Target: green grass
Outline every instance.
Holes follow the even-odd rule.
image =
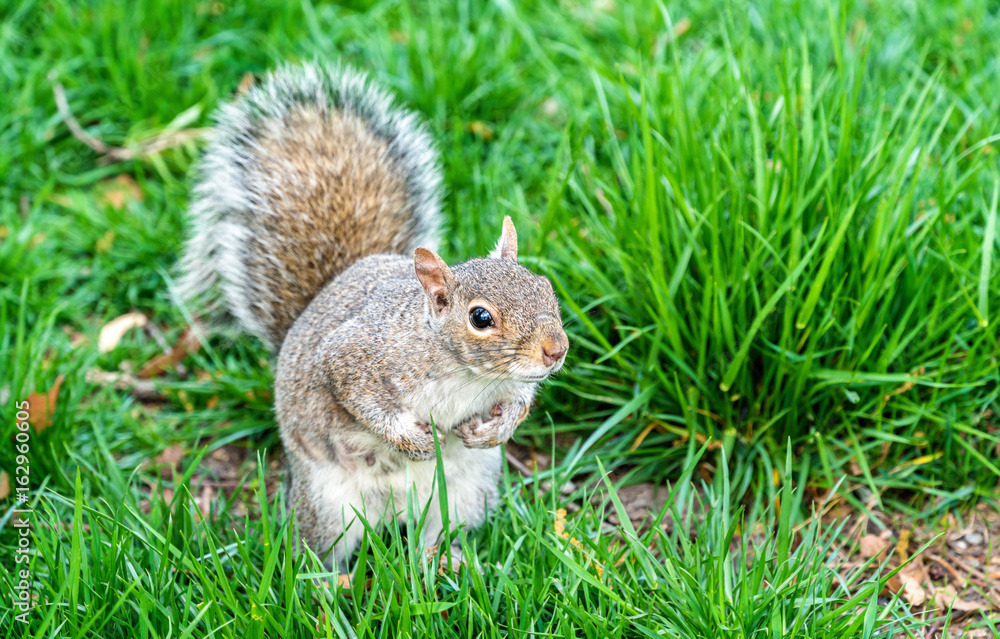
[[[482,635],[753,637],[891,636],[918,626],[900,602],[878,602],[863,575],[835,584],[829,564],[838,532],[808,526],[804,486],[835,487],[860,511],[869,503],[929,520],[998,494],[998,373],[1000,121],[1000,14],[984,0],[915,3],[569,2],[530,4],[468,0],[446,7],[401,1],[348,4],[191,2],[0,3],[0,440],[14,435],[14,401],[65,376],[52,426],[31,439],[31,505],[37,518],[30,569],[40,600],[28,633],[0,610],[0,636],[164,637]],[[188,321],[169,299],[197,142],[139,160],[107,165],[71,135],[56,111],[50,75],[62,84],[80,125],[109,144],[128,147],[177,126],[206,126],[213,107],[233,93],[245,73],[313,57],[345,60],[367,70],[427,119],[442,152],[446,174],[447,261],[485,253],[506,213],[517,223],[524,262],[554,279],[572,344],[566,371],[548,385],[516,440],[556,454],[559,464],[533,482],[512,479],[493,523],[464,540],[472,570],[444,578],[407,549],[414,535],[396,531],[368,538],[352,592],[321,591],[318,565],[287,552],[290,529],[282,500],[260,503],[268,473],[250,469],[242,483],[252,516],[241,519],[223,496],[203,523],[190,494],[200,495],[198,462],[226,443],[273,451],[278,442],[269,396],[271,374],[266,351],[256,342],[216,340],[185,362],[192,376],[163,378],[166,403],[144,407],[125,392],[86,381],[88,369],[136,369],[162,351],[156,341],[134,330],[111,353],[97,353],[100,326],[126,311],[141,310],[174,342]],[[580,478],[614,466],[623,483],[676,481],[675,520],[692,499],[712,504],[692,533],[612,532]],[[8,499],[0,513],[0,597],[9,602],[16,542]],[[146,461],[177,444],[186,450],[183,477],[162,480]],[[101,193],[118,174],[134,178],[142,198],[115,209]],[[582,506],[564,524],[581,549],[556,533],[556,510],[571,503]],[[580,487],[571,496],[540,490],[575,476]],[[15,450],[0,446],[0,468],[13,473]],[[698,451],[702,435],[723,445]]]

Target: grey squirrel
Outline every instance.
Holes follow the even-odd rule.
[[[438,240],[441,174],[437,153],[428,133],[415,115],[394,105],[391,96],[348,67],[308,64],[282,67],[233,102],[222,106],[202,161],[189,215],[192,229],[181,263],[180,296],[197,309],[219,311],[278,351],[274,403],[291,476],[287,491],[304,543],[344,572],[364,530],[354,514],[359,511],[374,526],[405,515],[407,490],[412,489],[420,507],[430,503],[423,533],[427,547],[437,543],[443,528],[434,483],[436,466],[432,419],[440,440],[452,524],[479,527],[496,504],[504,444],[527,415],[539,383],[562,368],[568,345],[552,283],[517,264],[517,235],[510,218],[505,218],[498,243],[489,256],[449,266],[433,251]]]

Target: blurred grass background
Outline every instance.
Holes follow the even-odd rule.
[[[774,502],[780,474],[823,492],[847,477],[845,499],[862,512],[876,505],[928,518],[996,495],[1000,470],[997,419],[1000,290],[997,211],[1000,72],[1000,15],[992,2],[563,2],[523,4],[469,0],[445,5],[400,1],[346,3],[108,2],[65,3],[0,0],[0,383],[4,439],[13,432],[12,401],[64,379],[52,425],[33,439],[32,478],[41,500],[49,489],[71,500],[51,505],[53,518],[72,520],[75,466],[84,469],[80,502],[138,505],[137,477],[149,477],[144,461],[177,444],[197,458],[227,443],[272,448],[278,443],[269,398],[272,371],[259,343],[216,340],[188,361],[196,375],[162,380],[167,403],[145,406],[120,390],[86,381],[88,369],[133,370],[162,351],[154,338],[135,330],[110,354],[95,349],[100,326],[124,312],[141,311],[174,343],[188,322],[169,294],[198,143],[193,140],[132,161],[107,163],[71,135],[56,107],[52,86],[63,84],[71,111],[87,132],[112,145],[135,149],[153,137],[209,125],[213,106],[233,95],[242,79],[287,60],[340,59],[363,68],[427,118],[442,153],[448,186],[445,260],[458,261],[488,250],[506,213],[516,219],[526,264],[554,279],[572,344],[565,372],[547,386],[516,441],[557,454],[555,478],[616,466],[626,482],[678,478],[702,442],[711,446],[708,480],[733,503]],[[13,450],[2,449],[0,465],[13,467]],[[783,462],[788,441],[794,453],[790,468]]]

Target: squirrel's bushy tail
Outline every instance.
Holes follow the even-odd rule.
[[[441,170],[431,138],[415,115],[394,105],[390,95],[347,67],[308,64],[282,67],[236,101],[222,106],[201,166],[190,209],[191,235],[186,246],[178,293],[198,310],[220,310],[276,349],[290,326],[318,291],[351,263],[370,254],[411,252],[419,246],[435,247],[438,235]]]

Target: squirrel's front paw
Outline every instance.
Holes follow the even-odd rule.
[[[405,433],[401,434],[393,444],[396,448],[413,460],[422,461],[430,460],[435,458],[435,451],[434,434],[430,425],[413,420],[412,427],[407,429]],[[439,433],[438,438],[439,445],[443,448],[445,444],[445,437]]]
[[[485,419],[478,414],[456,428],[456,434],[460,437],[467,448],[491,448],[499,445],[509,439],[511,432],[504,436],[503,429],[505,419],[508,415],[503,405],[497,404],[491,410],[489,418]]]

